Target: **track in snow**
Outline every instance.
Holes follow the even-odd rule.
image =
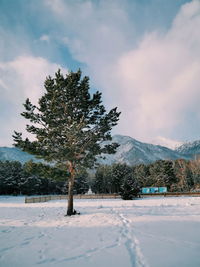
[[[121,237],[119,243],[123,242],[122,240],[124,239],[124,244],[128,252],[130,258],[130,262],[132,267],[146,267],[148,266],[140,249],[138,240],[137,239],[134,235],[133,229],[133,224],[126,216],[117,210],[119,209],[113,208],[112,207],[111,212],[117,216],[117,217],[121,222],[120,231]]]

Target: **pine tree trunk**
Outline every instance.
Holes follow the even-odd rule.
[[[74,181],[73,177],[70,177],[68,187],[68,202],[67,215],[69,216],[73,215],[74,212],[73,207],[73,186],[74,182],[73,179]]]
[[[74,183],[75,175],[75,171],[74,167],[70,161],[69,172],[70,170],[70,176],[68,186],[68,201],[67,216],[70,216],[74,214],[73,203],[73,191]]]

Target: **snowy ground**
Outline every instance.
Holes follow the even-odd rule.
[[[131,201],[115,200],[75,200],[75,208],[81,212],[81,216],[63,217],[66,212],[66,201],[55,201],[44,203],[24,204],[24,197],[0,197],[0,266],[3,267],[60,266],[75,267],[117,267],[150,266],[155,267],[200,266],[200,198],[185,197],[183,198],[158,198],[140,199]]]

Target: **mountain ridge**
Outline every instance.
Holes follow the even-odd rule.
[[[163,146],[150,144],[142,142],[139,141],[131,137],[127,136],[118,135],[114,135],[113,138],[112,142],[116,142],[120,144],[120,146],[117,150],[116,154],[112,155],[105,155],[106,160],[99,160],[101,164],[111,164],[116,162],[119,163],[125,163],[129,165],[135,165],[143,163],[146,164],[151,163],[157,160],[162,160],[166,159],[173,160],[181,158],[186,159],[190,159],[190,157],[184,154],[184,155],[176,151],[169,148]]]
[[[184,144],[174,150],[164,146],[151,144],[142,142],[135,139],[129,136],[118,135],[113,136],[112,142],[120,143],[120,145],[117,149],[116,154],[108,155],[102,155],[106,157],[103,159],[99,158],[98,161],[101,164],[105,164],[109,165],[115,163],[125,163],[129,165],[146,164],[151,163],[157,160],[174,160],[182,158],[188,160],[194,158],[194,154],[200,154],[200,141],[197,141]],[[19,161],[23,164],[24,163],[30,160],[37,162],[42,160],[37,160],[34,156],[22,151],[18,148],[12,147],[0,147],[0,160]]]
[[[24,152],[18,148],[12,147],[7,147],[3,146],[5,147],[0,147],[0,160],[4,161],[8,160],[9,161],[18,161],[22,163],[23,164],[28,161],[33,160],[34,162],[38,162],[39,160],[34,156],[25,152]]]
[[[189,142],[185,143],[177,148],[176,150],[178,153],[191,155],[195,155],[200,154],[200,140],[195,140],[197,141]]]

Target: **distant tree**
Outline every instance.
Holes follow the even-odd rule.
[[[95,193],[105,193],[104,180],[104,167],[105,166],[101,165],[96,169],[95,176],[92,188]]]
[[[149,165],[142,164],[138,164],[140,165],[134,166],[133,171],[134,172],[134,176],[137,180],[141,188],[142,187],[143,187],[151,185],[150,183],[149,185],[149,175],[150,177],[149,169]]]
[[[116,164],[110,165],[100,165],[97,169],[93,186],[93,190],[96,192],[101,193],[118,193],[120,192],[122,183],[124,178],[127,174],[132,172],[132,168],[125,164],[114,163]]]
[[[120,112],[117,112],[117,108],[112,109],[107,113],[101,99],[101,93],[98,91],[91,96],[89,92],[89,78],[85,76],[81,79],[81,71],[73,72],[69,72],[64,78],[59,69],[54,78],[48,77],[45,82],[46,93],[38,100],[38,106],[33,105],[28,98],[24,104],[25,110],[21,115],[32,123],[26,126],[27,131],[35,136],[35,140],[22,139],[22,133],[15,132],[13,136],[15,145],[25,151],[35,155],[47,161],[55,163],[69,173],[68,194],[68,204],[67,215],[73,215],[75,212],[73,206],[73,195],[74,183],[76,172],[80,167],[93,167],[96,161],[96,156],[102,153],[114,154],[119,144],[113,143],[105,144],[104,141],[112,141],[111,130],[118,123]]]
[[[194,160],[188,161],[183,159],[179,159],[175,161],[174,171],[177,179],[176,183],[177,184],[172,187],[177,189],[177,191],[187,191],[200,187],[200,169],[199,164],[200,162],[198,160]]]
[[[22,176],[22,164],[19,162],[15,161],[11,162],[10,161],[6,161],[4,162],[0,162],[0,193],[3,194],[20,194],[21,190]]]
[[[198,187],[199,189],[200,187],[200,160],[198,157],[197,159],[190,161],[190,165],[189,165],[192,172],[193,181],[194,185]]]
[[[116,163],[118,164],[112,164],[112,178],[113,176],[112,182],[113,192],[115,193],[119,193],[121,190],[121,186],[124,179],[128,174],[132,174],[132,168],[129,166],[125,164]]]
[[[127,173],[123,179],[121,187],[121,192],[120,192],[122,199],[127,200],[131,200],[135,197],[137,197],[140,191],[140,189],[139,185],[132,172],[132,173]]]
[[[97,169],[95,175],[95,177],[92,188],[94,192],[99,193],[109,193],[111,192],[110,189],[112,181],[111,166],[105,165],[100,165]]]
[[[174,162],[169,160],[159,160],[149,165],[149,174],[148,181],[149,185],[156,186],[165,186],[169,189],[171,185],[177,181],[177,180],[174,169]]]
[[[42,179],[41,179],[38,177],[33,175],[33,176],[26,177],[23,182],[22,185],[22,194],[27,195],[35,195],[33,194],[37,195],[41,194],[41,189]]]
[[[86,170],[84,169],[83,169],[79,171],[76,175],[75,179],[74,190],[76,194],[83,194],[87,192],[89,188],[88,181],[88,174]]]
[[[66,181],[66,180],[69,175],[66,171],[59,168],[57,168],[54,166],[49,165],[41,163],[36,163],[32,161],[29,161],[25,163],[23,167],[23,171],[26,176],[33,176],[31,175],[37,176],[41,178],[52,179],[58,181]]]

